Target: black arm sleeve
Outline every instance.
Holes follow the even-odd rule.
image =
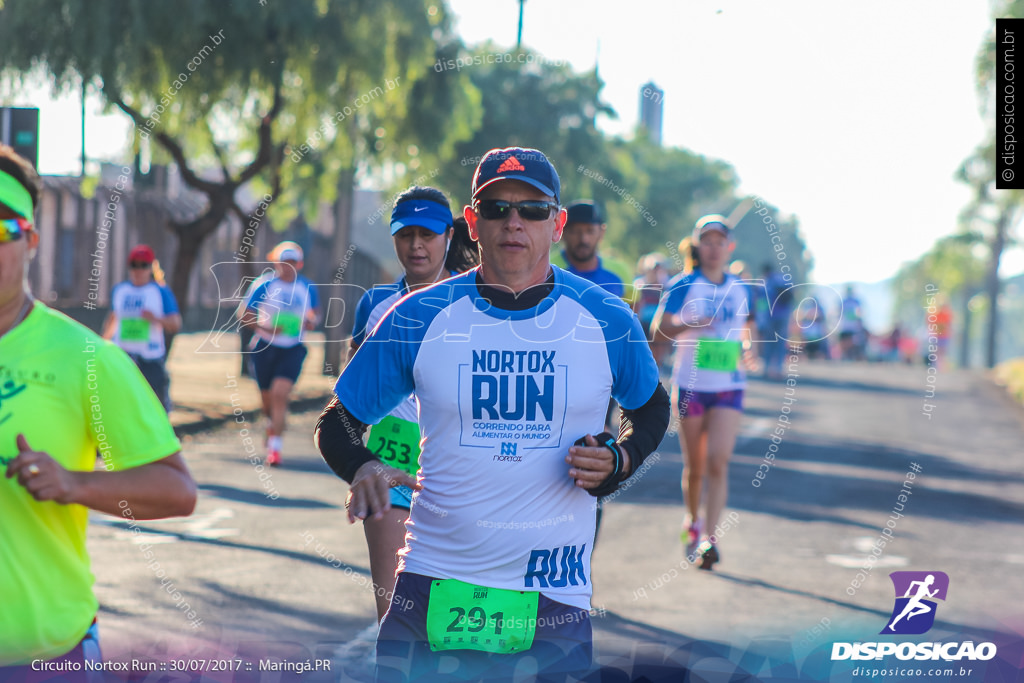
[[[320,415],[314,430],[314,441],[324,459],[337,476],[351,484],[357,470],[364,464],[378,459],[363,443],[362,438],[367,426],[350,414],[340,402],[337,396],[333,396]]]
[[[606,496],[615,491],[622,482],[638,470],[648,456],[657,448],[664,436],[668,426],[670,417],[670,397],[660,382],[650,398],[642,407],[632,410],[621,409],[619,436],[615,444],[622,450],[628,452],[630,459],[630,472],[617,475],[613,474],[597,488],[589,491],[592,496]]]

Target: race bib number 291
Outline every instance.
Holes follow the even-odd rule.
[[[465,649],[504,654],[528,650],[532,646],[536,629],[539,593],[485,587],[450,579],[432,581],[426,621],[428,641],[433,651]]]

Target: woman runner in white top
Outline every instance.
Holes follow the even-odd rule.
[[[686,457],[682,486],[688,513],[684,522],[683,539],[686,544],[686,557],[693,561],[700,557],[700,568],[710,570],[720,559],[717,534],[719,522],[727,497],[727,469],[735,444],[741,418],[743,393],[746,383],[745,365],[754,362],[749,350],[754,335],[747,286],[726,268],[735,244],[725,218],[716,214],[703,217],[697,222],[692,239],[695,270],[677,276],[669,283],[651,325],[655,340],[660,334],[676,342],[676,358],[673,374],[673,401],[679,410],[681,446]],[[708,484],[704,518],[700,516],[702,488],[705,478]]]

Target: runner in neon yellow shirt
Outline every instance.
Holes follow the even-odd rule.
[[[130,359],[118,348],[67,317],[32,299],[27,283],[28,266],[40,240],[32,222],[40,181],[29,163],[0,144],[0,442],[0,517],[5,527],[0,539],[0,681],[24,676],[32,660],[54,660],[81,671],[85,659],[99,659],[95,622],[98,606],[85,542],[88,508],[134,520],[190,514],[195,504],[196,490],[162,406]]]

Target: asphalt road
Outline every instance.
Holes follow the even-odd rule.
[[[606,680],[651,679],[709,681],[752,680],[868,680],[851,672],[857,665],[904,666],[905,662],[830,661],[833,643],[883,640],[995,642],[999,654],[990,662],[953,662],[953,675],[928,680],[1017,680],[1024,628],[1024,478],[1020,465],[1024,413],[978,374],[939,372],[929,399],[925,368],[887,365],[809,363],[800,360],[788,388],[784,382],[751,382],[742,432],[730,470],[729,525],[721,540],[723,562],[711,573],[686,565],[680,544],[682,459],[676,433],[670,432],[648,468],[608,504],[593,560],[595,641]],[[212,671],[213,661],[327,661],[303,681],[367,680],[375,626],[364,533],[344,520],[345,484],[331,475],[310,442],[316,412],[293,417],[284,447],[285,467],[262,473],[245,457],[243,423],[188,439],[184,452],[202,491],[196,514],[190,518],[136,524],[93,514],[89,540],[99,598],[101,635],[107,660],[173,662],[202,670],[203,681],[296,681],[288,672],[250,670]],[[895,598],[889,571],[943,571],[949,576],[949,594],[938,605],[935,624],[925,636],[881,636]],[[188,680],[200,674],[135,671],[137,680]],[[788,419],[773,460],[764,459],[781,416]],[[867,571],[857,576],[879,538],[888,540]],[[896,675],[877,680],[916,680]]]

